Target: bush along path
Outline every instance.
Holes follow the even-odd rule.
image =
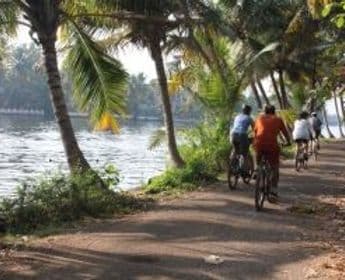
[[[187,193],[177,199],[165,200],[159,203],[150,211],[118,219],[96,220],[77,229],[63,234],[37,239],[23,238],[24,246],[17,250],[3,250],[0,259],[0,279],[345,279],[344,256],[345,232],[345,142],[336,141],[323,145],[319,162],[310,162],[309,169],[296,174],[290,161],[283,162],[280,189],[280,203],[275,205],[269,204],[263,212],[254,211],[253,186],[240,185],[238,190],[230,192],[225,183],[215,183],[206,188]]]

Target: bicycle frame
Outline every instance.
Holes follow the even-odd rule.
[[[295,167],[296,171],[299,171],[301,167],[306,168],[307,168],[305,156],[305,152],[307,144],[303,143],[296,143],[296,147],[295,162]]]
[[[263,154],[258,167],[258,172],[256,181],[255,196],[255,206],[257,211],[261,210],[263,207],[264,202],[266,198],[268,198],[271,189],[272,179],[272,168],[270,164]]]
[[[247,172],[244,167],[249,157],[252,162],[252,157],[249,152],[246,159],[243,154],[236,153],[233,151],[230,156],[229,161],[227,176],[228,182],[228,186],[231,190],[235,189],[238,183],[238,179],[242,176],[242,179],[245,184],[249,184],[250,181],[252,176],[253,171],[253,167],[252,163],[250,167]]]

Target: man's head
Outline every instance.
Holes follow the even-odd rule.
[[[276,114],[275,113],[275,106],[266,104],[264,110],[265,114],[272,115]]]
[[[307,119],[309,115],[308,112],[303,111],[299,114],[299,118],[302,119]]]
[[[242,113],[248,115],[250,115],[252,111],[252,107],[250,105],[244,104],[246,105],[243,105],[242,109]]]

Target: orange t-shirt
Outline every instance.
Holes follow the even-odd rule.
[[[269,115],[265,114],[258,117],[255,122],[254,127],[255,141],[255,145],[264,146],[268,146],[272,145],[272,148],[277,146],[278,145],[277,141],[277,137],[280,131],[285,135],[283,136],[288,136],[288,133],[283,122],[281,118],[276,116],[277,115]]]

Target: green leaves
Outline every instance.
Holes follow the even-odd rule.
[[[15,1],[0,1],[0,32],[4,32],[7,33],[12,34],[16,31],[18,12],[18,8],[15,3],[12,3]]]
[[[321,14],[322,14],[323,17],[327,17],[331,12],[333,5],[334,4],[329,4],[327,5],[326,5],[324,9],[323,9]]]
[[[334,18],[333,21],[334,21],[336,26],[340,29],[344,27],[345,27],[345,13],[341,14],[337,15],[338,16]]]
[[[151,150],[153,150],[159,147],[162,143],[162,142],[166,140],[166,133],[165,129],[157,129],[150,137],[148,149]]]
[[[331,3],[325,6],[323,10],[322,11],[322,15],[323,17],[327,17],[332,15],[331,20],[331,22],[335,24],[337,28],[341,29],[345,28],[345,1],[342,1],[338,3]]]
[[[128,75],[123,68],[120,62],[108,55],[97,43],[92,40],[91,36],[82,29],[75,23],[71,21],[70,28],[71,41],[73,46],[70,50],[66,58],[66,65],[73,80],[73,94],[81,109],[91,113],[91,118],[94,123],[101,119],[105,113],[120,114],[124,113],[125,105],[125,92]]]

